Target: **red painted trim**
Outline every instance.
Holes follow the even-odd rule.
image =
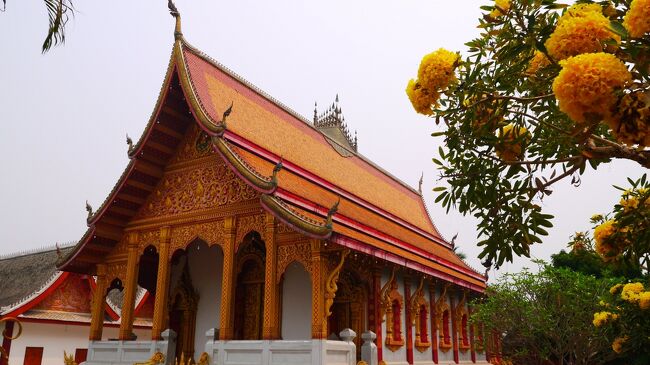
[[[459,266],[422,249],[413,245],[383,233],[373,228],[360,223],[352,219],[339,214],[335,214],[333,220],[348,227],[374,237],[399,248],[404,249],[432,261],[478,280],[486,280],[483,276],[473,271]],[[275,194],[279,197],[313,213],[323,216],[327,215],[328,209],[305,199],[283,189],[279,188]]]
[[[91,323],[87,322],[69,321],[49,319],[40,319],[21,317],[20,320],[21,322],[34,323],[46,324],[61,325],[71,325],[89,327]],[[120,327],[120,323],[104,323],[102,327],[118,328]],[[133,325],[134,328],[143,329],[150,329],[152,326],[137,325]]]
[[[375,247],[346,236],[338,234],[333,234],[330,240],[335,243],[344,246],[371,256],[409,268],[413,269],[426,274],[474,291],[482,294],[486,289],[445,273],[409,260],[405,258],[379,249]]]
[[[470,344],[471,348],[471,361],[476,364],[476,358],[474,332],[474,325],[472,324],[473,325],[468,325],[469,327]],[[472,312],[470,307],[468,311],[470,317]]]
[[[69,272],[62,272],[61,274],[50,286],[37,296],[26,303],[17,308],[10,312],[4,314],[3,317],[18,317],[19,315],[32,308],[39,303],[48,296],[54,291],[67,279],[70,274]]]
[[[410,303],[411,299],[410,285],[409,281],[405,277],[404,282],[405,310],[406,332],[406,359],[409,364],[413,364],[413,340],[412,325],[411,316],[412,316]]]
[[[104,299],[105,303],[104,305],[105,311],[112,320],[115,321],[119,320],[120,316],[116,313],[108,303],[105,298],[106,298],[106,293],[104,293]],[[94,293],[95,290],[97,285],[95,281],[92,276],[88,275],[87,277],[90,284],[91,289],[91,293]]]
[[[376,344],[377,348],[378,360],[379,362],[383,360],[383,349],[382,322],[380,305],[381,283],[381,274],[373,274],[373,282],[375,314],[375,325],[374,327],[377,338],[376,339],[377,343]]]
[[[457,305],[455,304],[454,295],[450,295],[450,305],[452,309],[451,313],[453,316],[451,319],[452,331],[453,353],[453,358],[455,363],[459,364],[459,342],[458,329],[456,325],[456,321],[453,318],[457,315],[453,309]]]
[[[410,223],[394,215],[341,188],[311,172],[283,158],[283,168],[294,173],[299,176],[355,203],[393,222],[441,245],[450,249],[452,245],[441,238],[433,235]],[[281,157],[242,137],[230,131],[225,130],[224,137],[236,145],[276,165],[280,161]]]
[[[145,291],[145,293],[140,301],[135,308],[133,312],[133,317],[135,318],[144,305],[146,301],[149,297],[150,295],[149,291]]]
[[[14,326],[15,322],[10,321],[6,323],[3,333],[7,336],[3,336],[2,347],[4,350],[6,357],[2,356],[0,359],[0,365],[8,365],[8,359],[10,355],[11,346],[13,334]]]
[[[437,365],[439,360],[438,353],[438,339],[439,337],[436,319],[437,314],[435,304],[436,301],[435,296],[435,289],[431,290],[430,288],[429,292],[430,296],[429,301],[430,310],[429,308],[430,318],[431,335],[432,353],[432,361]]]

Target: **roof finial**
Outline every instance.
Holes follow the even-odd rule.
[[[176,22],[174,34],[175,39],[179,39],[182,37],[181,24],[181,18],[180,13],[177,9],[173,1],[172,0],[168,0],[168,6],[170,13],[176,20]]]
[[[315,102],[314,113],[314,120],[313,118],[314,125],[316,125],[318,120],[317,111],[317,102]]]
[[[93,210],[92,207],[86,199],[86,210],[88,214],[88,219],[90,219],[91,218],[93,214]]]
[[[423,172],[422,172],[419,182],[418,192],[419,192],[421,196],[422,194],[423,177]]]
[[[335,102],[338,103],[339,101],[339,97],[338,92],[336,95]]]

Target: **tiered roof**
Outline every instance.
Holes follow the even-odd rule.
[[[176,39],[170,64],[156,108],[140,140],[130,148],[130,163],[104,204],[88,218],[89,230],[72,252],[59,262],[61,269],[82,272],[92,272],[96,263],[120,240],[124,229],[140,208],[163,174],[165,166],[179,144],[188,125],[195,123],[210,136],[214,148],[241,178],[262,194],[261,204],[281,220],[302,233],[329,240],[352,249],[426,273],[477,291],[484,291],[485,277],[467,265],[451,251],[451,246],[439,233],[429,217],[421,193],[374,164],[356,151],[356,139],[352,141],[337,104],[312,123],[187,43],[180,32],[180,16],[177,16]],[[343,132],[343,140],[334,138],[321,129],[333,127]]]

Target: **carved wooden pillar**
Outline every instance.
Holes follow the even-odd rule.
[[[432,355],[432,359],[434,363],[438,364],[438,334],[437,332],[438,328],[437,321],[438,315],[436,305],[436,287],[434,282],[429,285],[430,301],[430,315],[431,333]]]
[[[263,329],[262,333],[263,339],[279,339],[279,332],[278,293],[278,287],[276,278],[277,272],[277,250],[275,226],[275,217],[269,213],[266,213],[265,218],[266,259],[265,268],[265,282],[264,297],[263,320]]]
[[[408,276],[404,276],[404,295],[405,299],[404,302],[405,312],[406,350],[406,359],[409,364],[413,364],[413,347],[412,324],[412,319],[413,313],[411,313],[411,308],[410,303],[411,303],[410,280]]]
[[[106,264],[97,264],[97,268],[96,272],[97,280],[95,290],[93,294],[91,312],[91,319],[89,340],[93,341],[97,341],[101,340],[102,336],[104,318],[105,302],[105,298],[107,287],[106,268]]]
[[[233,299],[235,279],[234,274],[235,244],[236,225],[234,217],[226,217],[224,221],[223,269],[222,280],[221,306],[220,311],[220,340],[232,340],[234,335],[233,320],[233,309],[234,303]]]
[[[453,354],[454,362],[459,364],[459,358],[458,327],[456,319],[457,317],[457,312],[458,308],[456,308],[457,304],[456,295],[456,291],[451,289],[450,295],[451,317],[452,332]]]
[[[138,268],[139,264],[138,251],[138,232],[129,233],[128,240],[128,254],[127,261],[126,282],[124,286],[124,294],[119,335],[119,340],[128,340],[132,339],[133,316],[135,303],[135,298],[137,290]]]
[[[159,254],[157,277],[154,310],[152,325],[152,340],[161,340],[161,333],[165,328],[166,324],[165,322],[167,307],[167,301],[169,286],[169,279],[170,275],[169,264],[169,249],[171,237],[171,231],[170,227],[163,227],[160,229]]]
[[[378,357],[378,361],[383,361],[382,321],[383,323],[383,310],[381,307],[381,282],[382,268],[375,268],[373,272],[373,300],[375,308],[375,319],[373,329],[377,337],[376,340],[377,351]]]
[[[315,239],[311,241],[312,278],[312,339],[327,339],[327,317],[325,311],[324,291],[325,277],[327,270],[327,259],[324,254],[323,249],[323,245],[321,241]]]

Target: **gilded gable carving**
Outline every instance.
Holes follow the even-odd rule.
[[[171,162],[173,164],[192,160],[211,155],[212,154],[212,150],[209,136],[199,128],[196,124],[192,123],[189,127],[183,140],[180,144],[175,155],[172,157]]]
[[[140,219],[176,215],[193,211],[209,209],[252,199],[258,196],[257,192],[235,175],[233,171],[220,161],[215,161],[210,163],[173,172],[169,172],[164,175],[135,219]]]
[[[303,265],[305,270],[312,275],[311,252],[311,246],[309,242],[303,242],[305,243],[300,243],[278,246],[277,251],[277,272],[276,279],[279,283],[287,267],[291,262],[296,261]]]
[[[52,294],[48,296],[33,309],[39,310],[49,310],[82,313],[86,313],[90,312],[90,300],[91,298],[89,286],[86,279],[82,279],[80,275],[75,274],[71,274]]]
[[[237,227],[235,245],[235,251],[236,253],[245,236],[252,231],[255,231],[259,233],[262,239],[266,242],[265,233],[265,226],[266,220],[264,214],[259,214],[261,215],[245,216],[238,218],[237,223]]]
[[[173,227],[171,235],[170,256],[178,249],[185,249],[188,244],[198,238],[204,240],[209,245],[217,244],[222,245],[224,241],[224,224],[223,220],[216,221],[190,225],[177,226]]]

